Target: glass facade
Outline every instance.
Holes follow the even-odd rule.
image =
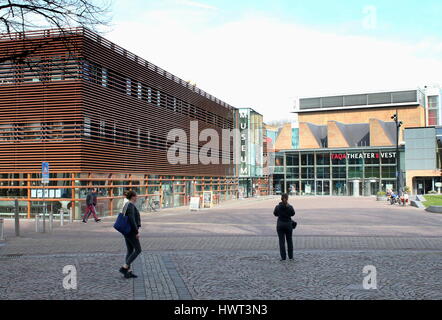
[[[14,215],[15,205],[13,200],[18,199],[20,215],[25,218],[34,218],[36,213],[42,213],[45,206],[48,212],[52,212],[57,216],[61,208],[66,212],[72,211],[74,219],[80,219],[86,210],[86,196],[94,186],[98,190],[97,215],[102,216],[118,214],[123,204],[123,192],[130,189],[138,192],[138,208],[145,212],[149,207],[166,208],[188,205],[192,196],[198,196],[202,199],[203,191],[212,191],[214,205],[224,200],[236,199],[238,195],[238,177],[199,177],[165,176],[138,174],[109,174],[87,173],[51,173],[49,184],[43,189],[41,183],[41,174],[29,173],[22,174],[0,174],[0,217],[10,217]]]
[[[366,148],[362,149],[341,149],[290,151],[279,152],[275,156],[275,163],[273,179],[273,194],[288,193],[292,195],[351,196],[368,196],[375,195],[379,191],[396,188],[396,161],[397,157],[395,148]]]
[[[439,124],[439,96],[435,95],[437,96],[429,96],[428,99],[428,123],[430,126],[434,126]]]

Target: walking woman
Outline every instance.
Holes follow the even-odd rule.
[[[135,205],[137,198],[137,194],[133,191],[129,191],[125,193],[127,200],[129,201],[125,203],[122,213],[126,215],[131,226],[131,232],[124,236],[127,249],[127,253],[125,263],[119,270],[126,278],[138,278],[131,270],[131,265],[141,252],[141,247],[139,239],[139,232],[138,230],[141,226],[140,214],[138,210]]]
[[[295,214],[294,208],[288,203],[288,194],[283,194],[281,197],[281,202],[275,207],[274,212],[274,216],[278,217],[277,222],[277,231],[279,239],[279,245],[280,249],[281,261],[285,261],[287,256],[285,247],[285,243],[287,240],[288,254],[289,260],[293,260],[293,241],[292,237],[293,231],[293,223],[291,217],[293,217]]]

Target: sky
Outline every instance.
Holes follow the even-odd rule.
[[[294,120],[293,112],[298,98],[331,95],[407,89],[442,83],[442,0],[400,1],[394,0],[376,1],[268,0],[114,0],[112,8],[112,23],[104,32],[105,37],[134,53],[185,80],[193,81],[201,89],[238,108],[249,107],[263,114],[266,122],[277,120]]]

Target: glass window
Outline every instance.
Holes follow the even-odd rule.
[[[316,154],[316,164],[319,165],[329,165],[330,163],[330,154],[328,153],[319,153],[321,154]]]
[[[345,179],[347,178],[346,171],[346,167],[333,167],[332,170],[332,175],[333,179]]]
[[[348,164],[351,165],[363,165],[364,163],[362,155],[363,155],[362,152],[360,153],[350,153],[348,156]]]
[[[275,166],[282,166],[284,165],[283,161],[284,163],[284,156],[280,154],[276,154],[278,155],[275,155]]]
[[[315,194],[315,186],[314,181],[301,181],[301,194],[304,195],[310,195]]]
[[[381,160],[382,164],[396,164],[396,158],[394,157],[385,157],[387,158],[382,158]]]
[[[304,168],[301,168],[301,178],[304,179],[313,179],[314,177],[314,168],[312,167],[308,167]]]
[[[297,154],[286,154],[286,165],[289,166],[298,166],[299,164],[299,155]]]
[[[372,166],[374,167],[365,167],[365,178],[379,178],[380,176],[380,168],[376,166]]]
[[[380,154],[377,152],[373,153],[371,153],[371,156],[366,158],[364,162],[365,162],[366,166],[368,164],[380,164]]]
[[[332,195],[335,196],[343,196],[347,194],[347,188],[346,181],[344,180],[340,181],[333,181],[332,184]]]
[[[341,165],[345,166],[346,164],[346,154],[344,153],[337,153],[335,154],[331,154],[332,162],[333,165]]]
[[[299,181],[287,181],[286,184],[286,190],[290,195],[294,195],[298,194],[299,188]]]
[[[298,179],[299,177],[299,168],[297,167],[287,167],[287,173],[286,171],[287,179]]]
[[[274,173],[284,173],[284,167],[282,166],[276,166],[278,167],[274,167]]]
[[[328,167],[317,167],[316,169],[316,173],[317,179],[329,179],[330,177],[330,168]]]
[[[359,167],[349,167],[348,170],[348,175],[349,179],[352,178],[362,178],[362,166],[357,166]]]
[[[437,109],[439,104],[439,96],[429,96],[428,99],[428,108],[431,109]]]
[[[437,125],[438,111],[436,110],[428,110],[428,124],[431,126]]]
[[[312,154],[302,154],[301,157],[301,165],[304,166],[313,166],[314,164],[314,155]]]
[[[383,166],[382,169],[382,177],[385,178],[396,178],[396,166]]]

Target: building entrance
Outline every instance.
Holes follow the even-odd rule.
[[[330,181],[328,180],[317,180],[316,183],[316,195],[321,195],[323,196],[330,195]]]
[[[364,196],[371,196],[376,195],[379,190],[380,186],[380,185],[379,181],[375,180],[366,180],[364,183]]]
[[[351,180],[349,186],[350,186],[349,191],[349,195],[351,196],[358,197],[362,195],[362,191],[361,182],[360,180]]]

